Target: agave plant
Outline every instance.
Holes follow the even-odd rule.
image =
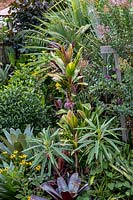
[[[32,137],[33,135],[33,128],[29,127],[31,126],[29,124],[24,131],[23,134],[20,129],[16,129],[16,130],[12,128],[9,131],[9,132],[5,129],[3,129],[4,135],[5,136],[0,136],[0,141],[1,139],[0,146],[0,151],[5,152],[3,151],[7,151],[10,154],[14,151],[16,150],[20,152],[26,148],[27,146],[27,139]]]
[[[57,186],[55,189],[52,185],[51,187],[51,182],[47,182],[42,184],[40,187],[41,189],[45,191],[52,196],[53,199],[58,200],[75,200],[78,196],[83,190],[88,189],[88,184],[86,184],[82,187],[80,188],[81,183],[81,179],[79,178],[78,173],[73,173],[75,174],[72,174],[68,181],[68,185],[66,182],[63,177],[58,177],[57,180]],[[32,195],[31,198],[31,200],[46,200],[48,199]]]

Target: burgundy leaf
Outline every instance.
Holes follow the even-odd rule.
[[[48,183],[44,183],[40,186],[41,188],[42,189],[48,193],[56,200],[63,200],[61,196],[60,197],[60,193],[59,195],[54,188],[50,185]]]
[[[69,192],[68,191],[66,192],[61,192],[62,199],[65,200],[73,200],[73,198]]]

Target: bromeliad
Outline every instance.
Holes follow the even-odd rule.
[[[58,200],[75,200],[78,196],[83,190],[89,189],[88,184],[86,184],[82,187],[80,188],[81,183],[81,179],[79,178],[78,173],[75,173],[71,175],[68,181],[68,185],[66,182],[63,177],[58,177],[57,180],[57,184],[56,188],[53,187],[51,183],[53,182],[49,181],[51,182],[46,182],[41,185],[40,188],[45,191],[52,196],[53,199]],[[48,199],[40,197],[33,195],[31,196],[31,200],[46,200]]]

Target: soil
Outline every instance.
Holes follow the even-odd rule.
[[[11,3],[15,0],[0,0],[0,10],[1,10],[8,7],[10,3]]]

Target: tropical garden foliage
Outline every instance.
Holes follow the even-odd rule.
[[[11,4],[10,10],[11,14],[10,19],[4,19],[0,31],[0,41],[4,50],[3,54],[5,58],[1,60],[0,69],[0,200],[12,199],[31,200],[70,200],[74,199],[81,200],[133,200],[133,97],[133,3],[131,0],[55,0],[54,1],[32,0],[23,1],[19,0]],[[104,56],[100,50],[103,46],[107,48],[111,48],[114,53],[107,52]],[[119,81],[118,70],[121,76]],[[118,63],[116,67],[116,54]],[[122,136],[126,133],[126,139]]]

